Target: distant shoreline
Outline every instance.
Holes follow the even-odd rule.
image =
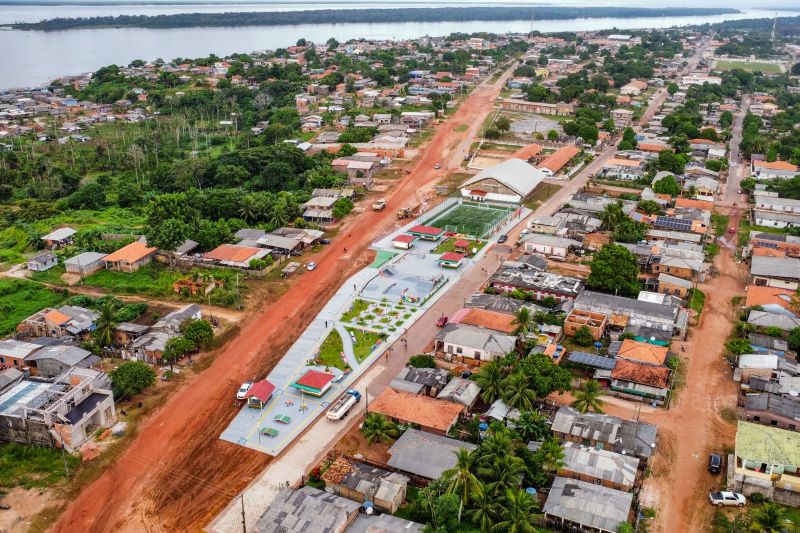
[[[164,15],[127,15],[80,18],[56,18],[30,23],[13,23],[1,27],[17,30],[53,31],[90,28],[140,28],[159,29],[205,27],[272,26],[288,25],[338,23],[432,22],[503,21],[536,20],[560,20],[606,18],[679,17],[721,15],[742,13],[737,8],[647,8],[609,7],[500,7],[475,6],[471,7],[409,8],[343,9],[328,9],[297,11],[260,12],[195,13]]]

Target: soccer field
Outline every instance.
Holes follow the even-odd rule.
[[[713,68],[725,71],[736,69],[740,69],[750,72],[754,72],[758,71],[763,73],[772,74],[780,74],[782,71],[781,66],[777,64],[754,61],[718,60],[714,64]]]
[[[427,225],[451,231],[472,235],[479,238],[483,238],[490,233],[492,229],[500,223],[511,209],[506,209],[494,207],[485,207],[468,204],[459,204],[431,221]]]

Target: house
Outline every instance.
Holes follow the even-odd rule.
[[[634,116],[634,112],[632,110],[621,108],[611,110],[611,117],[614,121],[617,127],[624,127],[630,125],[632,121]]]
[[[456,455],[459,449],[465,449],[471,452],[478,446],[466,442],[411,428],[405,431],[393,444],[388,451],[390,457],[387,463],[390,467],[424,479],[438,479],[443,473],[456,465]]]
[[[460,253],[454,252],[446,252],[440,256],[438,260],[439,266],[442,268],[447,268],[456,269],[460,267],[464,259],[464,255]]]
[[[387,513],[394,513],[405,501],[406,490],[409,478],[401,474],[388,471],[351,460],[340,456],[331,463],[320,478],[325,482],[326,492],[334,494],[360,503],[371,502],[380,511]]]
[[[397,423],[418,425],[421,430],[443,436],[454,426],[464,409],[461,405],[436,399],[426,396],[397,391],[391,388],[386,388],[369,406],[369,411],[381,414]]]
[[[584,282],[580,279],[547,272],[518,268],[508,265],[503,265],[488,279],[488,286],[505,293],[515,290],[520,290],[530,294],[538,301],[548,297],[554,298],[558,301],[572,300],[584,289]]]
[[[503,334],[484,328],[463,324],[448,324],[435,336],[435,351],[444,353],[445,359],[454,359],[464,362],[474,362],[478,364],[482,361],[488,361],[503,357],[515,348],[517,339],[515,336]]]
[[[668,302],[659,303],[639,300],[613,295],[584,290],[574,301],[573,310],[604,314],[609,318],[609,325],[623,328],[629,325],[646,327],[671,332],[676,330],[680,333],[685,330],[688,315],[672,303]]]
[[[303,247],[303,243],[295,239],[273,234],[267,234],[257,240],[258,245],[266,248],[272,251],[274,254],[283,255],[299,254]]]
[[[95,252],[85,252],[65,260],[64,264],[67,273],[76,274],[82,277],[87,276],[105,267],[104,260],[107,254]]]
[[[123,347],[123,350],[130,347],[131,344],[149,331],[149,326],[127,322],[121,322],[116,327],[114,331],[114,343],[118,346]]]
[[[160,364],[166,344],[172,338],[178,336],[178,333],[172,331],[156,330],[151,330],[139,337],[131,343],[129,347],[122,349],[123,357],[130,359],[136,359],[149,364]]]
[[[254,383],[248,391],[245,396],[248,407],[255,408],[261,410],[265,407],[269,400],[272,396],[276,388],[268,379],[263,379]]]
[[[529,229],[534,233],[549,234],[556,234],[563,225],[565,216],[558,214],[551,216],[544,215],[535,217],[528,220],[527,227]]]
[[[608,325],[609,315],[604,313],[578,309],[573,308],[565,319],[563,326],[565,335],[574,337],[577,330],[583,327],[587,327],[591,333],[594,340],[599,341],[603,336]]]
[[[753,353],[751,354],[743,354],[738,357],[738,361],[737,368],[734,374],[734,380],[744,383],[748,383],[753,376],[758,376],[769,379],[778,368],[779,364],[779,359],[777,355],[771,354],[765,354]]]
[[[773,196],[774,193],[764,193],[754,192],[754,209],[759,210],[764,210],[795,214],[800,215],[800,200],[798,200],[787,198],[782,198],[777,196]]]
[[[620,87],[620,94],[630,96],[638,96],[642,94],[647,88],[647,83],[642,80],[637,80],[635,79]]]
[[[663,365],[667,358],[669,351],[667,347],[644,342],[640,342],[632,339],[624,339],[618,349],[615,355],[617,357],[652,365]]]
[[[142,266],[150,263],[156,254],[157,248],[153,247],[149,247],[143,242],[136,241],[127,245],[112,253],[104,257],[103,261],[107,269],[114,270],[132,272],[136,271]]]
[[[413,244],[417,239],[415,236],[407,234],[401,234],[394,237],[392,241],[395,248],[407,250],[411,248]]]
[[[292,387],[297,389],[302,392],[317,397],[322,397],[331,387],[335,375],[311,369],[304,373],[301,377],[291,384]]]
[[[542,510],[549,526],[554,529],[574,531],[589,531],[601,533],[616,533],[620,523],[628,522],[634,494],[579,480],[557,476],[554,481]]]
[[[50,345],[42,347],[26,357],[25,362],[31,369],[31,375],[52,379],[62,375],[74,367],[90,368],[96,363],[100,361],[99,357],[86,350],[76,346],[66,345]]]
[[[760,306],[765,311],[773,313],[794,315],[793,300],[795,291],[788,289],[775,288],[764,286],[748,285],[746,289],[747,295],[745,302],[746,307]]]
[[[775,394],[766,392],[748,392],[744,400],[744,418],[748,421],[768,426],[775,427],[791,431],[797,431],[800,419],[800,397],[789,394]],[[750,380],[751,391],[754,383],[759,380],[764,381],[766,379],[758,376],[752,376]]]
[[[475,202],[496,202],[510,204],[520,204],[531,194],[546,176],[542,170],[535,168],[521,159],[511,158],[483,170],[463,183],[460,188],[462,197]]]
[[[27,262],[27,266],[28,270],[36,272],[45,271],[58,264],[58,258],[51,252],[45,252],[30,258]]]
[[[452,378],[436,397],[439,399],[461,404],[469,411],[473,408],[477,400],[481,390],[479,386],[473,381],[456,376]]]
[[[101,316],[95,311],[77,306],[63,306],[57,309],[45,309],[33,315],[18,325],[17,329],[18,333],[31,337],[53,337],[84,336],[95,329],[95,321]]]
[[[178,309],[170,312],[153,325],[151,329],[158,330],[168,330],[176,333],[180,332],[182,324],[188,320],[198,320],[202,318],[202,308],[197,304],[187,304]]]
[[[15,442],[20,444],[52,448],[61,447],[71,452],[78,449],[98,428],[109,428],[117,419],[110,382],[105,374],[86,368],[74,367],[53,381],[22,379],[11,383],[0,392],[0,442]]]
[[[258,519],[253,527],[253,533],[307,533],[313,531],[332,533],[345,533],[348,527],[359,516],[360,504],[345,498],[308,486],[295,490],[287,487],[280,490],[269,504],[264,512]]]
[[[669,383],[670,369],[662,365],[650,364],[618,357],[616,364],[610,375],[611,380],[610,387],[612,391],[625,398],[648,402],[654,402],[660,405],[664,403],[668,397],[670,388]]]
[[[782,313],[775,313],[766,311],[752,310],[748,316],[747,323],[758,328],[778,328],[784,331],[790,331],[800,326],[800,318]]]
[[[256,241],[265,235],[266,231],[261,229],[243,228],[235,232],[234,237],[237,242],[244,241]]]
[[[552,235],[529,233],[518,240],[522,243],[522,248],[525,253],[531,253],[543,255],[547,257],[561,260],[565,260],[571,249],[581,249],[581,242],[571,239]]]
[[[488,329],[507,334],[512,334],[516,328],[513,315],[486,309],[468,307],[461,309],[449,318],[451,323],[469,325]]]
[[[751,172],[754,177],[758,179],[779,179],[792,178],[800,173],[797,166],[785,161],[776,161],[770,162],[755,159],[751,161]]]
[[[49,249],[57,249],[72,243],[75,235],[77,231],[68,227],[64,227],[55,230],[48,234],[41,237],[41,240],[45,242],[45,246]]]
[[[442,391],[450,379],[449,373],[446,369],[432,368],[424,368],[404,367],[396,377],[390,382],[389,386],[396,390],[407,392],[414,394],[423,394],[428,396],[435,397]]]
[[[657,278],[658,284],[658,292],[668,295],[674,295],[684,299],[688,298],[688,295],[693,286],[692,282],[683,278],[664,273],[660,273]]]
[[[423,533],[426,526],[395,516],[388,514],[381,514],[377,515],[373,514],[360,513],[346,533]]]
[[[558,475],[565,478],[577,479],[589,483],[594,483],[609,488],[627,492],[631,491],[636,483],[639,463],[637,458],[587,446],[573,442],[566,442],[561,446],[564,453],[563,466],[558,469]]]
[[[4,339],[0,341],[0,371],[9,368],[23,368],[28,367],[25,358],[41,348],[41,346],[37,344],[22,341],[14,339]]]
[[[780,288],[792,290],[796,290],[800,284],[800,258],[755,256],[751,258],[751,267],[750,271],[751,279],[751,283],[758,286],[766,286],[774,288]]]
[[[788,212],[782,212],[767,210],[753,209],[751,214],[756,225],[765,227],[786,228],[800,227],[800,214]]]
[[[614,416],[595,413],[582,414],[570,407],[563,406],[557,411],[550,428],[559,439],[633,456],[642,459],[648,460],[653,456],[657,440],[657,427],[648,423],[624,419]]]
[[[269,254],[269,250],[263,248],[228,244],[223,244],[209,252],[203,254],[203,258],[218,264],[226,266],[244,269],[251,269],[251,262],[262,259]]]
[[[432,241],[438,241],[445,232],[444,229],[422,225],[416,225],[407,230],[408,233],[423,240]]]
[[[797,488],[800,484],[800,473],[797,468],[800,463],[800,433],[739,420],[737,424],[734,458],[734,473],[735,489],[746,495],[758,492],[768,499],[785,503],[791,503],[781,498],[784,494],[791,498],[796,498]]]
[[[579,154],[581,150],[576,145],[567,145],[558,149],[538,164],[536,168],[543,172],[546,177],[552,177],[559,173],[571,160]]]
[[[644,162],[641,160],[617,158],[612,158],[603,163],[602,172],[607,178],[631,181],[635,181],[642,177],[644,170]]]

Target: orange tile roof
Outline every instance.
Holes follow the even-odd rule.
[[[639,150],[653,152],[660,152],[668,149],[668,146],[662,144],[654,143],[638,143],[637,147]]]
[[[786,252],[784,251],[770,248],[760,247],[754,247],[751,252],[751,256],[777,257],[786,257]]]
[[[612,158],[605,164],[611,166],[621,166],[633,168],[639,168],[642,166],[642,162],[639,160],[633,160],[617,158]]]
[[[753,163],[754,167],[760,168],[764,168],[772,170],[780,170],[797,171],[798,167],[797,166],[785,161],[777,161],[771,162],[761,161],[757,161]]]
[[[693,208],[705,211],[711,211],[713,208],[713,202],[700,200],[695,200],[686,198],[678,197],[675,202],[675,207],[688,208]]]
[[[525,160],[527,160],[541,153],[543,149],[542,145],[535,144],[531,144],[522,148],[510,156],[514,158]]]
[[[156,251],[158,249],[154,247],[149,247],[144,243],[136,241],[106,256],[103,260],[107,262],[122,262],[133,263],[142,259]]]
[[[514,316],[494,311],[477,308],[472,308],[460,319],[460,323],[470,325],[486,328],[507,333],[512,333],[516,327],[512,324]]]
[[[391,418],[406,422],[411,422],[421,426],[436,429],[444,432],[450,429],[463,409],[464,405],[439,400],[426,396],[412,394],[407,392],[396,391],[388,387],[369,405],[369,411],[379,413]]]
[[[654,387],[663,388],[667,388],[670,371],[667,367],[641,363],[622,359],[618,359],[614,369],[611,374],[612,378],[643,384]]]
[[[795,291],[787,289],[776,288],[764,286],[748,285],[745,306],[750,307],[760,305],[776,304],[787,310],[794,312],[792,305],[793,298]]]
[[[240,263],[246,261],[261,250],[261,248],[245,246],[240,246],[228,244],[222,244],[213,250],[204,254],[205,258],[221,261],[227,261]]]
[[[55,324],[60,325],[70,322],[71,318],[63,313],[57,310],[52,310],[45,315],[45,319]]]
[[[668,353],[668,348],[648,343],[636,341],[631,339],[625,339],[622,344],[617,355],[618,358],[622,358],[658,365],[663,365]]]
[[[572,145],[568,145],[560,148],[543,161],[537,166],[540,168],[544,167],[549,169],[553,172],[557,172],[562,168],[574,157],[580,153],[580,149],[576,146]]]

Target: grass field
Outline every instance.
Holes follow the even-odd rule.
[[[449,238],[437,246],[433,251],[434,254],[443,254],[443,253],[455,251],[455,246],[456,238]],[[480,242],[476,241],[470,241],[470,249],[475,247],[479,251],[486,245],[487,241],[482,239]]]
[[[31,280],[52,285],[65,286],[68,284],[60,277],[65,274],[65,267],[62,265],[57,265],[47,270],[39,272],[31,272],[30,278]]]
[[[713,68],[724,71],[739,69],[751,72],[755,72],[758,71],[763,73],[780,74],[782,70],[779,65],[771,63],[752,61],[718,60],[720,61],[716,61]]]
[[[354,328],[347,328],[347,330],[355,335],[356,341],[353,346],[354,355],[359,363],[363,361],[368,355],[372,353],[374,347],[379,341],[383,341],[386,337],[386,335],[374,333]]]
[[[5,488],[21,487],[27,489],[32,488],[47,487],[65,477],[64,460],[60,451],[53,449],[19,445],[15,443],[2,443],[0,447],[0,487]],[[78,457],[67,454],[65,456],[70,472],[74,472],[80,461]]]
[[[427,225],[449,230],[455,228],[458,232],[476,236],[482,238],[491,231],[510,210],[490,207],[482,207],[466,204],[460,204],[440,215],[436,218],[428,222]]]
[[[57,307],[63,302],[66,296],[63,294],[54,292],[36,283],[25,280],[0,279],[0,336],[5,335],[15,330],[16,326],[25,318],[47,307]]]
[[[337,368],[344,371],[348,366],[344,359],[342,354],[343,348],[342,340],[338,332],[334,329],[329,334],[327,338],[323,342],[320,347],[318,357],[321,363],[326,366]]]

